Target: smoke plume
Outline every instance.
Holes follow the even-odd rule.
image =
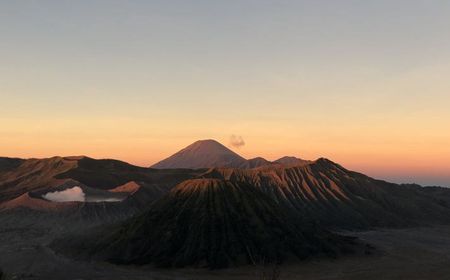
[[[79,201],[84,202],[85,200],[85,194],[82,189],[78,186],[74,186],[76,187],[71,188],[61,191],[49,192],[42,196],[45,199],[52,201],[58,202]]]
[[[245,142],[241,136],[233,135],[231,135],[230,138],[230,146],[237,148],[239,148],[245,145]]]

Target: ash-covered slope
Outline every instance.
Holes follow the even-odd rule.
[[[128,264],[142,264],[151,263],[158,266],[179,267],[191,265],[218,268],[264,260],[268,261],[280,261],[289,257],[305,258],[313,255],[322,254],[334,256],[340,253],[349,251],[355,243],[352,239],[339,236],[320,229],[315,226],[283,205],[278,203],[255,187],[245,184],[216,179],[195,179],[182,182],[166,196],[153,205],[150,210],[126,223],[111,229],[101,231],[95,236],[89,236],[84,239],[71,238],[55,243],[55,247],[74,255],[87,254],[99,259]]]
[[[91,187],[107,190],[117,187],[132,181],[145,183],[145,186],[160,189],[167,193],[173,187],[184,180],[192,178],[197,175],[200,171],[184,170],[160,170],[135,166],[122,161],[107,159],[95,159],[84,157],[79,159],[76,167],[58,175],[55,177],[61,179],[70,178],[79,181]]]
[[[330,227],[354,229],[358,228],[383,227],[399,227],[440,223],[450,223],[450,205],[426,189],[419,186],[399,185],[377,180],[358,173],[347,170],[341,166],[326,159],[320,159],[303,165],[289,166],[267,166],[249,170],[214,168],[201,176],[207,178],[225,179],[238,184],[242,183],[250,185],[264,192],[277,202],[288,206],[297,211],[299,215],[305,215],[320,222],[320,224]],[[441,192],[450,193],[449,189]]]
[[[151,193],[150,193],[135,182],[130,182],[122,186],[109,190],[94,189],[72,179],[67,179],[62,184],[51,189],[43,189],[39,191],[27,192],[16,198],[0,203],[0,215],[7,216],[15,216],[18,220],[33,217],[40,221],[46,217],[50,218],[55,217],[66,218],[67,220],[74,221],[78,220],[108,222],[123,220],[130,217],[135,214],[142,212],[145,205],[154,200]]]
[[[198,171],[182,170],[161,170],[145,168],[131,165],[122,161],[107,159],[103,159],[99,160],[86,157],[51,157],[53,158],[20,160],[8,161],[8,168],[0,169],[0,203],[4,201],[10,200],[28,192],[51,190],[63,184],[69,180],[74,180],[94,189],[107,190],[120,186],[132,181],[139,182],[147,189],[155,194],[160,192],[160,195],[166,193],[177,184],[184,180],[192,178],[198,174]]]
[[[26,219],[27,220],[34,218],[37,223],[46,223],[46,218],[50,219],[57,218],[60,222],[63,218],[68,222],[73,221],[86,222],[96,224],[105,224],[113,222],[122,221],[146,210],[154,200],[164,195],[167,192],[153,188],[152,186],[147,186],[142,182],[129,182],[121,186],[108,190],[93,189],[71,179],[66,181],[61,185],[54,188],[51,191],[47,190],[28,192],[16,198],[0,203],[0,215],[3,217],[14,217],[18,220]],[[79,189],[82,193],[82,200],[54,200],[55,196],[50,196],[47,194],[62,193],[68,190],[73,190],[74,188]],[[77,195],[76,199],[80,199],[78,190],[75,194]],[[75,198],[65,196],[65,198]]]
[[[245,166],[238,168],[218,168],[193,170],[187,169],[157,169],[137,167],[124,162],[110,159],[98,160],[86,157],[55,157],[46,159],[31,159],[27,160],[4,158],[0,158],[0,209],[12,209],[19,208],[64,210],[68,208],[34,200],[36,195],[81,185],[90,199],[70,209],[86,208],[95,209],[93,213],[99,213],[99,207],[121,209],[113,204],[90,204],[89,201],[98,201],[96,197],[116,199],[117,195],[104,195],[108,191],[123,192],[126,197],[119,204],[132,210],[125,213],[139,213],[154,201],[163,196],[179,183],[199,176],[203,178],[229,180],[234,184],[251,186],[259,190],[278,203],[295,210],[301,216],[307,216],[328,227],[345,228],[396,227],[426,225],[440,223],[450,224],[450,189],[442,188],[425,188],[415,185],[399,185],[373,179],[362,174],[350,171],[337,164],[325,159],[306,161],[294,158],[284,158],[273,164],[268,164],[262,157],[251,160],[236,160]],[[213,140],[212,146],[221,145]],[[91,211],[85,211],[87,217]]]
[[[55,184],[61,183],[59,182],[55,182],[55,176],[59,174],[67,171],[77,166],[77,160],[69,158],[57,157],[51,157],[53,158],[41,159],[35,159],[21,160],[13,167],[0,173],[0,202],[12,199],[28,192],[38,190],[44,188],[50,188]]]
[[[0,157],[0,174],[8,171],[15,168],[21,164],[25,160],[18,158]]]
[[[161,170],[138,167],[116,160],[98,160],[86,157],[55,157],[46,159],[8,160],[8,166],[0,170],[0,213],[7,215],[20,215],[20,217],[28,217],[59,216],[74,219],[108,221],[116,221],[130,217],[145,210],[151,203],[164,195],[180,182],[195,177],[200,171],[182,170]],[[63,192],[72,194],[65,202],[46,200],[46,193]]]
[[[0,204],[0,212],[14,209],[17,210],[21,210],[25,209],[43,211],[49,212],[64,211],[72,209],[78,205],[78,202],[70,202],[58,203],[51,201],[46,200],[39,196],[37,196],[28,192],[14,199],[8,201],[4,203]]]

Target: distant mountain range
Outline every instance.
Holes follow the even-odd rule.
[[[400,185],[374,179],[359,173],[351,171],[325,158],[309,161],[287,156],[273,162],[260,158],[246,160],[214,140],[203,140],[196,142],[150,168],[137,167],[118,160],[98,160],[86,157],[56,157],[45,159],[20,159],[0,158],[0,213],[11,213],[25,209],[34,213],[58,213],[78,218],[120,221],[124,222],[84,237],[67,239],[55,244],[55,248],[69,254],[86,254],[93,258],[122,263],[152,263],[162,266],[204,265],[213,268],[251,262],[253,257],[283,259],[292,256],[301,258],[322,253],[336,255],[350,250],[356,243],[344,237],[328,232],[329,229],[366,229],[376,227],[401,227],[440,224],[450,224],[450,189],[434,187],[428,188],[415,185]],[[83,191],[84,201],[48,201],[49,193],[69,191],[76,187]]]
[[[89,218],[95,217],[101,219],[119,214],[120,218],[126,217],[139,212],[150,203],[164,195],[177,184],[183,181],[194,177],[202,172],[197,171],[183,170],[160,170],[138,167],[121,161],[106,159],[98,160],[87,157],[57,157],[42,159],[24,159],[0,158],[0,211],[19,209],[28,209],[46,212],[61,212]],[[86,202],[58,202],[50,201],[44,198],[46,193],[67,190],[76,187],[80,187],[84,193]],[[109,202],[118,198],[117,197],[124,201],[120,203]],[[98,198],[103,198],[104,202],[100,203],[94,201],[102,201]]]
[[[142,211],[153,202],[162,198],[179,184],[187,180],[200,178],[209,179],[216,179],[257,188],[271,198],[328,227],[345,228],[366,228],[376,226],[402,226],[450,221],[450,190],[445,188],[425,188],[415,185],[398,185],[371,178],[362,174],[350,171],[331,161],[323,158],[315,161],[308,161],[293,157],[284,157],[273,162],[260,158],[246,160],[214,140],[203,140],[196,142],[150,168],[137,167],[121,161],[109,159],[98,160],[83,156],[73,157],[56,157],[44,159],[32,159],[0,158],[0,211],[23,208],[44,211],[60,211],[70,209],[105,207],[110,208],[119,208],[131,215]],[[85,195],[85,202],[60,202],[50,201],[44,198],[47,193],[69,189],[75,187],[80,187]],[[105,203],[96,203],[99,197],[104,199]],[[112,203],[119,197],[122,202]],[[171,168],[163,169],[164,165]]]
[[[210,139],[208,140],[200,140],[188,146],[169,157],[151,166],[151,168],[164,169],[182,168],[193,169],[219,167],[238,168],[242,168],[244,169],[277,164],[289,165],[306,163],[308,162],[298,158],[286,156],[275,161],[271,162],[261,157],[259,157],[247,160],[218,142]]]

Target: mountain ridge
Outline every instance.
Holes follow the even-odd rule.
[[[27,192],[34,193],[50,192],[69,187],[66,180],[72,180],[84,185],[95,201],[95,195],[106,196],[104,192],[114,189],[126,191],[137,204],[137,211],[163,197],[179,184],[187,180],[201,178],[226,180],[232,183],[249,185],[261,191],[279,203],[285,204],[297,211],[299,215],[307,215],[329,228],[361,229],[375,227],[398,227],[424,225],[436,223],[446,223],[450,221],[450,190],[442,188],[429,189],[413,185],[399,185],[371,178],[361,173],[350,171],[326,158],[320,158],[314,161],[307,161],[293,157],[284,157],[279,159],[279,163],[268,163],[264,158],[256,158],[248,161],[239,156],[238,158],[245,167],[218,167],[194,169],[157,169],[134,166],[122,161],[107,159],[98,160],[83,156],[73,157],[54,157],[46,159],[13,160],[13,165],[5,164],[7,170],[0,168],[0,204],[20,196]],[[205,140],[228,154],[228,149],[215,140]],[[250,161],[261,162],[253,167],[246,164]],[[198,141],[197,148],[201,148],[203,141]]]
[[[338,256],[342,253],[354,251],[357,241],[332,233],[332,230],[360,230],[378,228],[399,228],[445,224],[450,226],[450,189],[438,188],[425,188],[415,185],[399,185],[375,179],[360,173],[348,170],[339,164],[325,158],[308,161],[293,157],[283,157],[272,163],[260,157],[246,160],[213,139],[192,144],[178,154],[188,163],[192,161],[196,167],[212,164],[210,168],[187,169],[178,167],[173,169],[159,169],[134,166],[125,162],[109,159],[98,160],[83,156],[23,160],[2,158],[0,166],[0,215],[12,213],[15,220],[39,218],[45,219],[51,215],[71,221],[102,223],[97,232],[84,232],[79,236],[69,237],[53,243],[53,248],[61,253],[123,264],[150,264],[167,267],[191,266],[217,268],[254,263],[254,258],[277,262],[295,258],[302,259],[318,255]],[[85,201],[47,200],[49,193],[63,192],[75,188],[82,189]],[[210,154],[210,148],[216,152]]]
[[[125,223],[83,238],[72,238],[59,241],[54,246],[71,255],[87,255],[95,259],[108,261],[121,264],[154,264],[161,267],[174,267],[197,266],[215,269],[244,264],[253,264],[255,260],[263,260],[267,262],[280,262],[291,257],[302,259],[321,254],[333,257],[350,252],[357,245],[354,239],[337,235],[322,229],[293,212],[290,208],[278,203],[258,189],[248,185],[225,180],[200,178],[187,180],[179,184],[164,197],[151,206],[147,211]]]
[[[220,167],[239,168],[249,169],[267,165],[282,164],[294,165],[307,163],[307,161],[294,157],[288,156],[283,157],[272,162],[260,157],[256,157],[248,160],[228,148],[217,141],[212,139],[208,139],[204,140],[199,140],[189,145],[172,155],[156,163],[149,167],[158,169],[177,168],[183,168],[194,169]]]

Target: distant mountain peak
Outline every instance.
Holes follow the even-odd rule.
[[[284,165],[302,165],[310,162],[311,161],[301,159],[293,156],[285,156],[281,158],[274,161],[274,163],[276,163]]]
[[[168,158],[161,161],[150,167],[159,169],[180,168],[186,168],[193,169],[217,167],[240,167],[246,164],[247,160],[215,140],[211,139],[197,141],[179,151]]]
[[[240,157],[239,155],[232,151],[228,148],[217,141],[212,139],[205,139],[203,140],[199,140],[193,143],[180,151],[188,150],[193,151],[198,150],[213,149],[215,149],[210,151],[212,152],[220,152],[234,154]]]
[[[64,157],[64,159],[71,160],[81,160],[86,158],[90,159],[90,158],[84,155],[81,155],[77,156],[68,156]]]
[[[256,157],[248,160],[239,155],[214,139],[205,139],[196,141],[169,157],[151,166],[151,168],[162,169],[190,169],[213,168],[234,168],[247,169],[256,168],[264,166],[277,165],[292,166],[303,165],[312,162],[291,156],[285,156],[273,162],[267,160],[261,157]]]

